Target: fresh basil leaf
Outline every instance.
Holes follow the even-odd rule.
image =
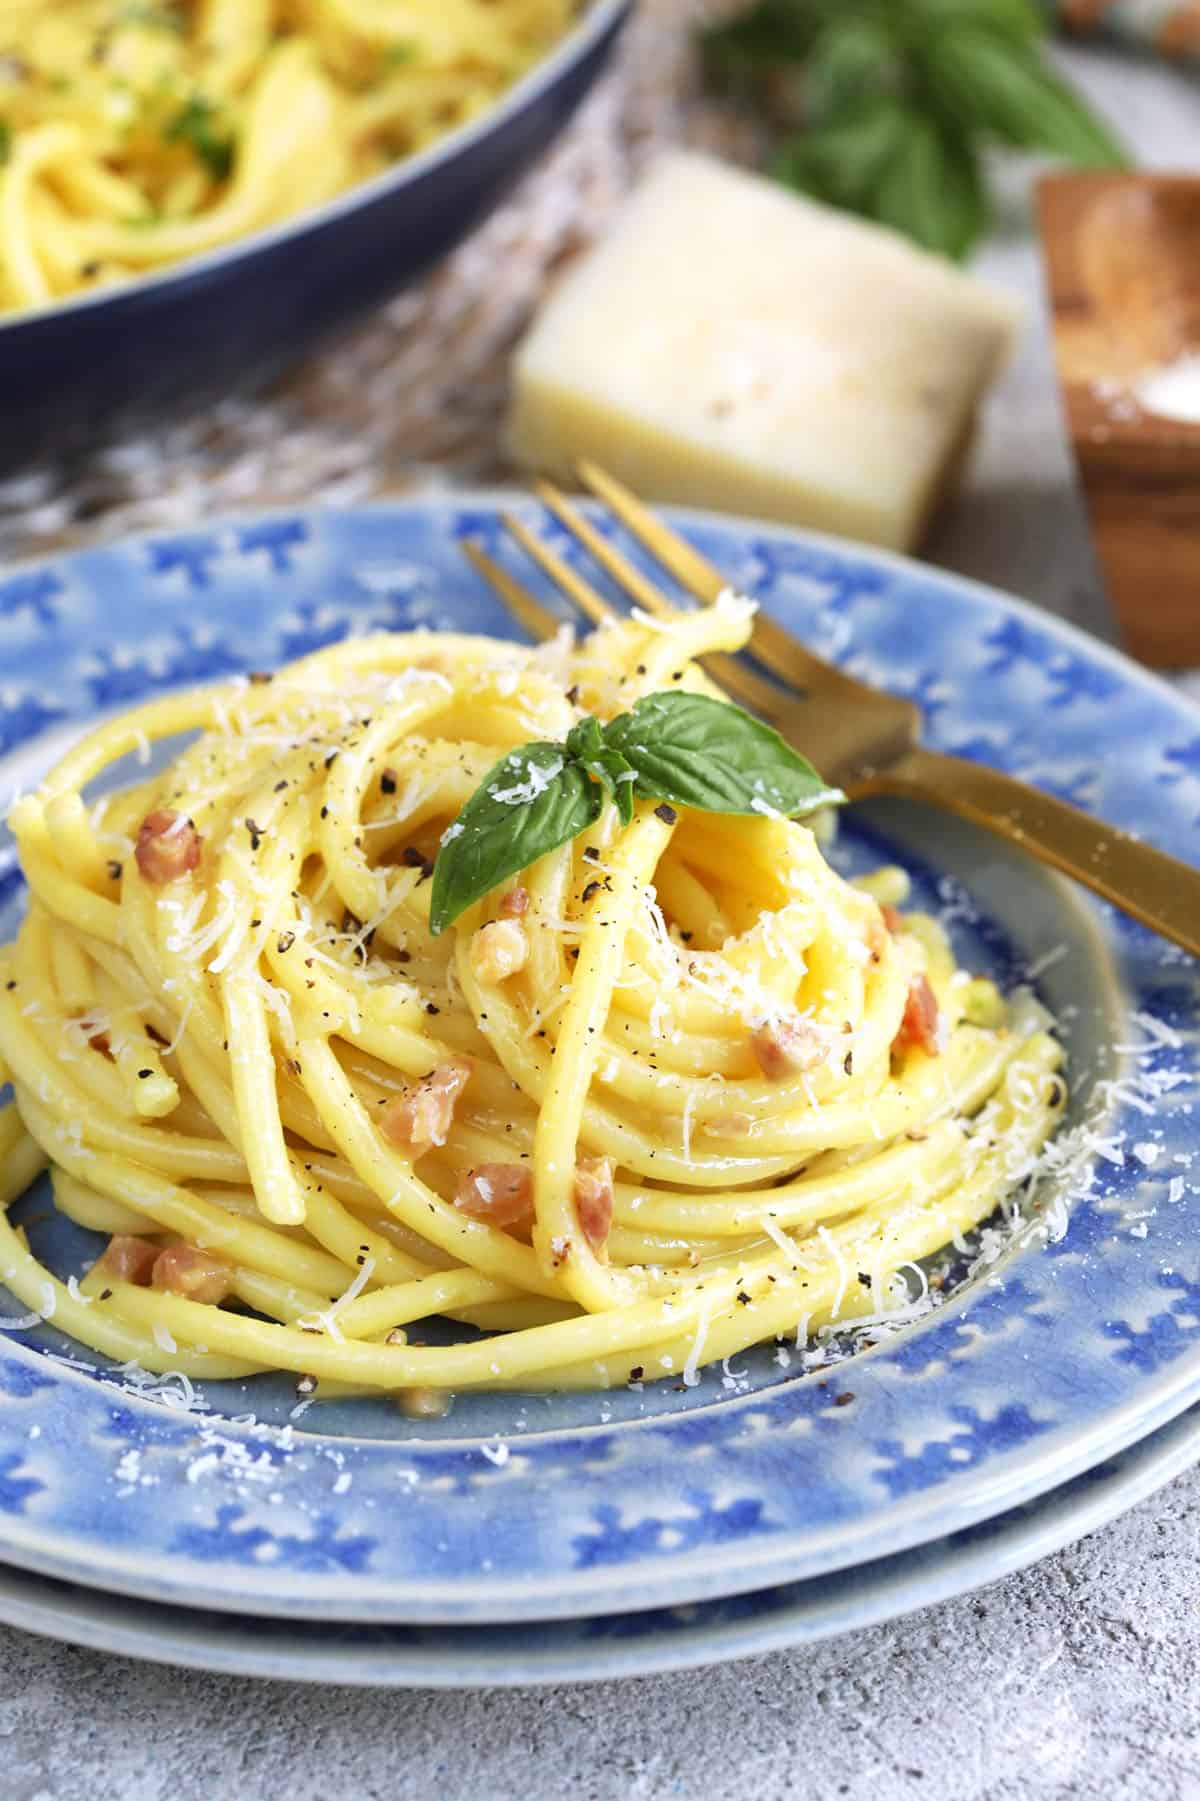
[[[622,825],[629,825],[633,816],[636,773],[620,753],[605,746],[596,756],[584,760],[582,765],[607,791],[616,806]]]
[[[896,39],[883,20],[851,14],[832,21],[815,39],[805,67],[807,109],[815,127],[829,122],[857,107],[866,99],[896,91],[903,74]]]
[[[1037,44],[1045,37],[1047,28],[1045,12],[1034,0],[908,0],[914,38],[933,34],[962,23],[980,25],[1025,46]]]
[[[599,721],[593,716],[589,715],[580,720],[569,732],[565,741],[566,752],[573,759],[582,760],[595,755],[604,749],[605,741],[602,728]]]
[[[926,68],[941,104],[959,119],[965,131],[984,131],[1015,147],[1049,151],[1087,166],[1122,166],[1129,158],[1112,132],[1068,86],[1037,60],[1036,56],[997,33],[977,26],[954,26],[929,40]]]
[[[608,745],[622,754],[637,772],[638,797],[667,801],[706,811],[734,814],[781,814],[793,818],[845,799],[841,792],[826,785],[809,762],[790,747],[772,728],[730,703],[687,692],[674,691],[645,697],[629,712],[612,720],[603,732]]]
[[[760,0],[729,23],[700,34],[710,71],[750,95],[782,134],[769,168],[779,182],[828,204],[891,224],[930,248],[961,258],[985,229],[990,215],[980,153],[989,139],[1097,166],[1119,166],[1128,160],[1116,135],[1040,57],[1050,10],[1039,0]],[[798,120],[810,129],[793,136]]]
[[[11,128],[6,120],[0,117],[0,167],[10,161],[12,146],[12,135]]]
[[[770,166],[774,176],[788,187],[839,207],[868,214],[879,182],[907,129],[909,116],[903,104],[890,100],[866,102],[838,122],[784,140]]]
[[[761,0],[729,23],[705,29],[700,35],[702,53],[709,76],[736,78],[760,63],[805,60],[821,28],[842,9],[845,0]]]
[[[573,727],[566,740],[566,751],[571,758],[580,764],[607,790],[616,806],[622,825],[628,825],[633,817],[634,795],[634,772],[625,758],[607,745],[599,721],[589,716]]]
[[[902,232],[927,249],[955,259],[963,259],[987,228],[989,207],[976,152],[960,134],[948,132],[929,118],[914,115],[897,142],[895,151],[881,177],[870,208],[876,220]]]
[[[430,931],[436,936],[470,906],[511,875],[521,871],[595,822],[604,805],[603,792],[581,765],[569,758],[563,745],[537,741],[507,754],[491,769],[449,830],[436,859],[431,892]]]
[[[622,756],[620,760],[620,769],[616,768],[615,760],[620,753],[613,752],[609,755],[614,759],[612,778],[609,784],[610,792],[622,826],[628,826],[633,819],[636,784],[636,774]]]

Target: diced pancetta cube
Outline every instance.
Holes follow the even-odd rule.
[[[217,1304],[226,1299],[231,1290],[233,1271],[228,1264],[193,1246],[182,1244],[166,1248],[159,1253],[153,1265],[151,1280],[154,1287],[200,1303]]]
[[[192,820],[171,810],[155,809],[147,815],[139,828],[135,848],[135,857],[141,877],[151,884],[162,885],[175,880],[196,869],[200,861],[201,839]]]
[[[942,1048],[939,1006],[925,973],[913,977],[910,983],[900,1024],[893,1042],[893,1049],[903,1049],[915,1044],[930,1055],[938,1054]]]
[[[394,1145],[410,1150],[415,1157],[433,1147],[445,1144],[453,1119],[456,1104],[472,1073],[470,1063],[462,1058],[438,1066],[433,1071],[402,1094],[389,1101],[381,1114],[379,1123],[382,1134]]]
[[[153,1268],[159,1253],[159,1247],[135,1235],[117,1234],[112,1237],[100,1261],[102,1271],[118,1280],[141,1286],[149,1286]]]
[[[484,925],[474,933],[470,946],[470,960],[473,973],[480,982],[495,984],[519,972],[527,961],[529,948],[524,929],[515,919],[500,919]]]
[[[586,1157],[577,1161],[574,1188],[574,1204],[580,1227],[592,1250],[598,1254],[604,1250],[612,1226],[614,1194],[612,1163],[605,1157]]]
[[[455,1196],[455,1206],[470,1217],[482,1220],[501,1228],[529,1222],[533,1213],[533,1178],[531,1169],[522,1163],[485,1163],[470,1170],[462,1180]]]
[[[782,1020],[765,1021],[751,1033],[750,1044],[763,1075],[770,1081],[778,1081],[811,1067],[819,1059],[820,1049],[816,1034],[802,1025]]]

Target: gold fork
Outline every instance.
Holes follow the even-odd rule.
[[[825,779],[842,787],[851,800],[884,793],[912,797],[969,819],[1068,874],[1158,933],[1200,956],[1200,872],[1030,785],[981,764],[929,749],[920,743],[921,715],[916,705],[863,684],[807,650],[776,622],[758,614],[749,648],[758,662],[786,686],[765,679],[735,657],[719,654],[703,659],[706,671],[722,690],[772,724],[786,740],[813,757]],[[579,464],[578,476],[683,589],[702,604],[711,604],[731,585],[721,572],[653,514],[625,487],[592,463]],[[626,558],[560,490],[541,480],[534,487],[546,506],[640,609],[667,618],[679,611],[644,573]],[[597,625],[615,614],[603,596],[517,518],[507,513],[503,522],[516,540],[573,604]],[[537,639],[552,637],[562,622],[474,541],[468,541],[463,550],[514,617]]]

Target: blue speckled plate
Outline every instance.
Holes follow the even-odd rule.
[[[1043,1195],[1043,1218],[1068,1230],[1055,1242],[1012,1249],[919,1324],[826,1373],[753,1355],[680,1395],[667,1385],[604,1396],[465,1398],[442,1423],[414,1425],[382,1401],[324,1404],[288,1426],[294,1395],[281,1379],[209,1386],[199,1412],[140,1397],[52,1332],[6,1333],[0,1296],[0,1557],[13,1564],[170,1603],[313,1618],[448,1624],[588,1615],[668,1606],[777,1585],[925,1545],[1063,1484],[1176,1415],[1200,1394],[1200,1124],[1194,1113],[1200,983],[1191,961],[990,839],[921,809],[882,802],[847,819],[840,853],[851,866],[895,855],[916,868],[925,901],[944,912],[964,957],[1009,981],[1030,973],[1063,1020],[1075,1090],[1073,1126],[1088,1108],[1102,1142]],[[477,496],[341,512],[259,517],[87,552],[13,574],[0,587],[0,787],[25,785],[88,719],[165,686],[274,663],[363,628],[426,623],[504,633],[509,625],[455,548],[466,533],[499,542],[497,497]],[[1108,651],[999,594],[881,555],[771,528],[678,514],[703,549],[819,650],[924,704],[931,741],[1039,780],[1184,856],[1194,855],[1200,799],[1200,718],[1169,690]],[[19,1205],[34,1241],[64,1273],[93,1257],[98,1242],[53,1219],[37,1189]],[[0,839],[0,930],[14,922],[21,904],[10,843]]]
[[[863,1629],[999,1580],[1098,1529],[1191,1467],[1200,1455],[1200,1408],[1193,1408],[1131,1447],[1034,1502],[894,1556],[796,1583],[712,1601],[608,1616],[476,1626],[360,1625],[272,1619],[155,1604],[0,1566],[0,1619],[29,1631],[107,1652],[228,1674],[327,1684],[379,1687],[455,1688],[560,1684],[658,1674],[780,1650]]]

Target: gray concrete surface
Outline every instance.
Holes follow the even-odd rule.
[[[0,1628],[0,1801],[361,1801],[659,1801],[1027,1801],[1200,1801],[1200,1470],[1074,1547],[987,1590],[832,1644],[698,1673],[568,1690],[394,1695],[283,1687],[164,1670],[59,1646]],[[1023,230],[1017,180],[1010,224],[982,260],[986,271],[1025,290],[1034,318],[1020,358],[992,405],[966,490],[940,530],[934,553],[953,567],[1012,588],[1101,633],[1109,632],[1059,426],[1034,255]],[[1071,66],[1118,118],[1147,162],[1170,168],[1200,163],[1200,86],[1151,65],[1076,53]]]

